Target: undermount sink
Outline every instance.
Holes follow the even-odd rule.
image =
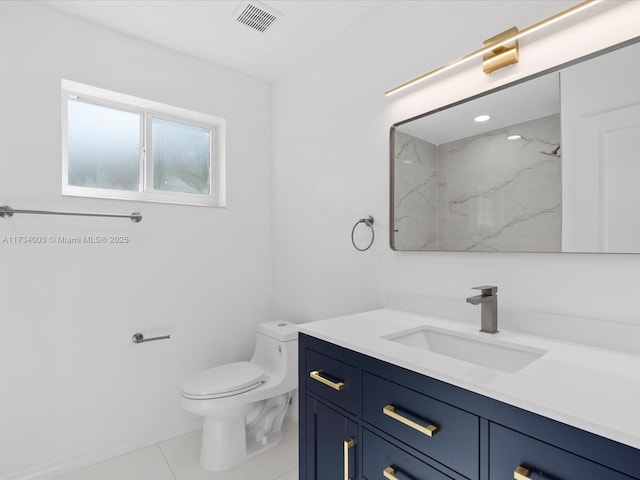
[[[475,336],[432,327],[422,327],[420,328],[389,335],[383,338],[394,342],[421,349],[474,364],[509,373],[514,373],[529,365],[544,355],[548,351],[508,342],[489,337],[483,338]]]

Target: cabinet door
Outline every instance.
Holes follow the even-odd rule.
[[[635,44],[563,69],[561,73],[562,151],[562,244],[562,251],[587,252],[635,253],[639,251],[640,224],[638,210],[640,191],[637,187],[637,180],[640,173],[638,154],[640,147],[640,64],[637,60],[640,54],[640,44]]]
[[[452,480],[442,473],[394,445],[363,428],[362,433],[362,475],[369,480],[383,480],[393,478],[400,480],[408,479],[415,480]]]
[[[357,447],[356,443],[357,427],[356,423],[315,399],[307,396],[306,401],[306,417],[307,433],[305,441],[306,455],[306,472],[300,472],[307,476],[301,477],[305,480],[353,480],[357,479],[356,464],[356,453]]]
[[[492,423],[490,427],[490,480],[503,480],[512,478],[524,480],[632,480],[632,478],[594,462],[561,449],[499,425]]]
[[[305,384],[308,391],[317,395],[355,415],[359,413],[360,384],[357,368],[347,363],[311,349],[306,349],[306,365]]]
[[[423,394],[368,373],[363,372],[363,416],[366,421],[431,458],[471,479],[477,479],[479,475],[479,458],[480,424],[479,417]]]

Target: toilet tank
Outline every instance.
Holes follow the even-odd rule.
[[[283,321],[273,321],[258,325],[255,350],[250,362],[261,368],[275,382],[280,384],[283,388],[283,392],[297,388],[298,357],[298,329],[296,324]]]
[[[297,325],[289,322],[281,321],[273,321],[271,322],[263,323],[258,325],[258,332],[279,341],[285,342],[297,340],[298,332]]]

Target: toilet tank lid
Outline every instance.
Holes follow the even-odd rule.
[[[284,321],[274,321],[263,323],[258,325],[258,332],[280,341],[290,341],[297,340],[298,336],[298,328],[296,324]]]

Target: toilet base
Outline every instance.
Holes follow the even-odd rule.
[[[225,448],[217,449],[210,448],[210,440],[205,442],[205,436],[203,435],[200,459],[200,464],[202,468],[208,471],[217,472],[223,471],[237,466],[279,445],[282,441],[283,437],[282,432],[274,432],[266,445],[254,443],[247,448],[246,454],[244,454],[245,445],[242,445],[242,450],[237,450],[230,451]],[[236,453],[240,451],[242,455]]]
[[[241,413],[223,417],[217,416],[205,417],[202,434],[200,462],[203,469],[215,472],[226,470],[242,464],[249,459],[275,447],[280,444],[283,438],[281,428],[291,394],[290,392],[257,404],[258,412],[252,421],[247,425],[246,410]]]
[[[245,425],[244,416],[238,416],[226,419],[212,418],[205,418],[202,433],[200,462],[203,469],[211,471],[221,471],[236,466],[244,461],[246,446]]]

